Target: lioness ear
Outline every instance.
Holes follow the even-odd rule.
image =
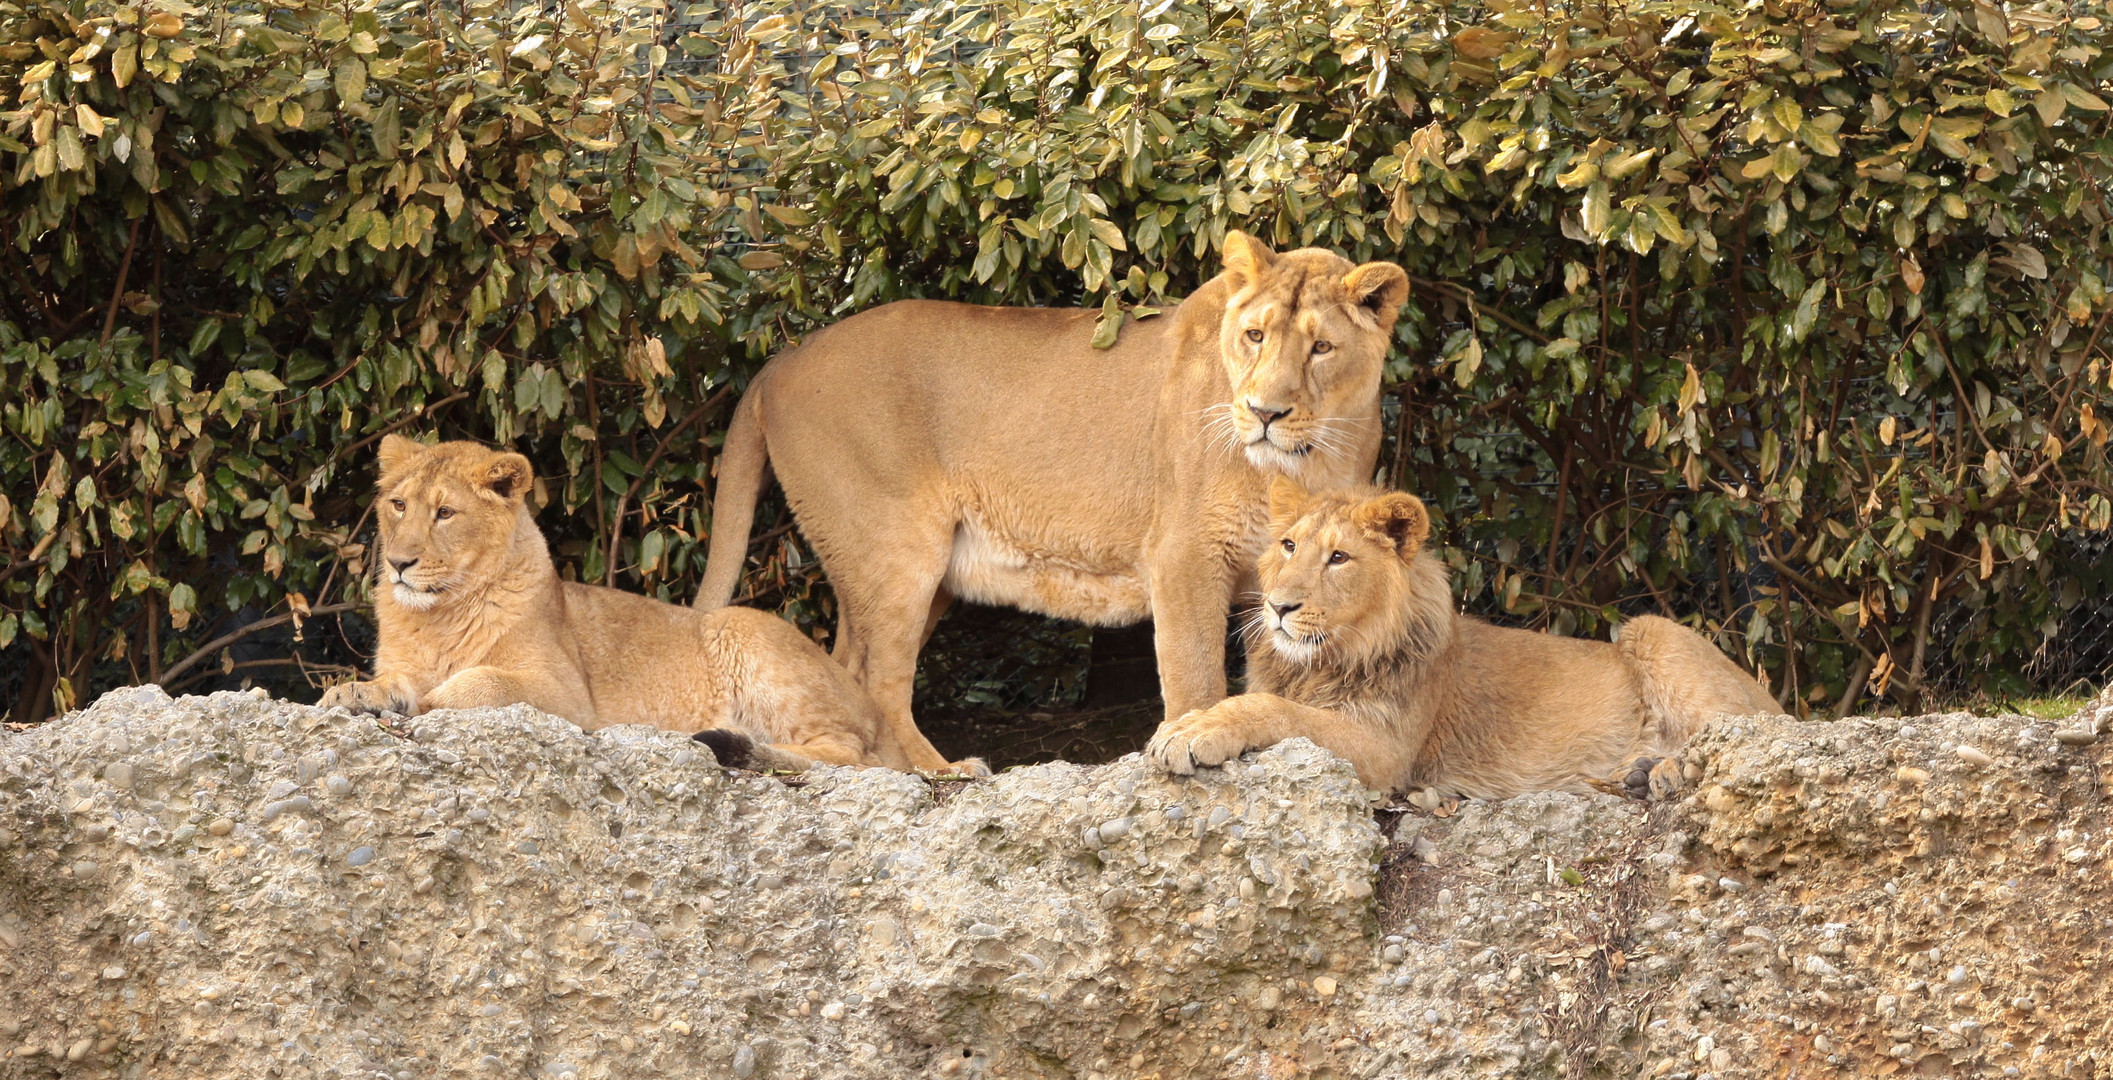
[[[408,470],[416,460],[429,449],[419,442],[396,434],[389,434],[382,438],[378,450],[380,476],[384,482]]]
[[[533,482],[532,466],[525,457],[516,453],[502,453],[494,456],[484,467],[483,482],[488,489],[503,498],[514,500],[521,498]]]
[[[1407,275],[1399,265],[1386,262],[1370,262],[1359,265],[1343,278],[1343,284],[1352,302],[1366,309],[1383,323],[1392,321],[1409,295],[1410,287]]]
[[[1391,492],[1364,502],[1353,511],[1352,520],[1360,527],[1372,533],[1387,537],[1400,557],[1407,559],[1420,552],[1429,533],[1429,519],[1425,505],[1415,496],[1398,492]]]
[[[1309,499],[1309,494],[1297,481],[1279,472],[1273,478],[1269,492],[1269,508],[1272,522],[1282,525],[1290,524]]]
[[[1275,254],[1259,240],[1239,229],[1228,232],[1223,245],[1224,266],[1227,271],[1248,282],[1258,280],[1274,262]]]

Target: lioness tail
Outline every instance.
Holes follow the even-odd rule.
[[[693,605],[700,610],[711,610],[729,605],[744,571],[756,503],[768,478],[768,453],[760,411],[762,382],[760,378],[751,385],[738,404],[723,445],[713,503],[707,571]]]

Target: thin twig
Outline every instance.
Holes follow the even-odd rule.
[[[299,657],[281,657],[236,662],[227,669],[215,669],[198,672],[176,685],[164,685],[164,691],[173,694],[196,684],[215,675],[230,674],[236,671],[268,667],[281,667],[290,666],[300,668],[304,676],[313,670],[329,673],[359,675],[358,669],[344,665],[309,665]]]
[[[304,486],[324,468],[361,450],[402,427],[433,414],[440,409],[470,396],[466,389],[415,410],[410,414],[332,454],[305,475],[300,486]]]
[[[616,578],[619,546],[629,502],[637,493],[658,462],[668,450],[676,434],[687,428],[711,409],[723,401],[732,390],[732,384],[728,383],[704,401],[664,434],[653,452],[617,502],[607,546],[604,586],[614,587]]]
[[[128,243],[122,258],[117,277],[109,302],[99,344],[107,344],[114,332],[114,325],[135,252],[142,223],[146,220],[144,215],[133,220],[129,234]]]
[[[1471,314],[1485,314],[1517,332],[1543,345],[1553,340],[1543,333],[1482,302],[1472,291],[1452,283],[1431,280],[1410,275],[1409,279],[1412,285],[1438,292],[1451,294],[1455,299],[1464,300],[1470,307]]]
[[[1874,663],[1870,656],[1867,654],[1859,657],[1846,684],[1844,693],[1834,712],[1834,719],[1838,720],[1846,718],[1850,710],[1860,697]]]
[[[163,672],[164,685],[208,657],[246,636],[300,619],[307,619],[356,609],[366,605],[350,602],[313,607],[305,616],[290,612],[254,621],[209,642]]]
[[[54,529],[35,545],[27,556],[0,570],[0,584],[4,582],[20,571],[44,564],[47,560],[49,550],[63,529]]]

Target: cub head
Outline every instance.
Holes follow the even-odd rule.
[[[1224,275],[1232,286],[1220,327],[1220,353],[1233,393],[1220,424],[1255,466],[1296,474],[1314,451],[1346,450],[1354,441],[1359,427],[1371,423],[1389,343],[1399,310],[1410,292],[1407,276],[1398,265],[1381,261],[1355,265],[1334,253],[1310,247],[1278,255],[1246,233],[1229,232],[1224,243]]]
[[[1274,650],[1285,659],[1301,665],[1319,661],[1350,665],[1395,651],[1425,622],[1451,615],[1450,586],[1436,561],[1423,556],[1430,523],[1424,503],[1412,495],[1361,487],[1311,495],[1288,477],[1277,476],[1271,490],[1272,545],[1262,552],[1257,566],[1263,597],[1257,620]]]
[[[379,582],[400,607],[423,611],[459,596],[466,588],[491,579],[504,567],[533,476],[529,461],[519,454],[492,450],[472,442],[454,441],[430,446],[390,434],[380,444],[380,482],[376,512],[380,536]]]

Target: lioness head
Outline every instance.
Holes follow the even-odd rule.
[[[1429,622],[1431,610],[1450,612],[1450,585],[1434,562],[1423,555],[1430,524],[1425,505],[1413,495],[1362,488],[1311,494],[1283,475],[1273,481],[1271,495],[1273,547],[1265,549],[1257,565],[1264,598],[1256,617],[1277,654],[1295,663],[1357,663],[1394,650],[1416,626]]]
[[[380,491],[376,509],[380,538],[379,582],[399,605],[412,610],[427,610],[496,575],[509,553],[525,494],[534,479],[529,461],[519,454],[493,450],[471,442],[445,442],[429,447],[404,437],[389,434],[380,442]]]
[[[1402,268],[1382,261],[1356,265],[1330,252],[1309,247],[1279,255],[1251,236],[1235,230],[1224,241],[1224,266],[1232,287],[1220,328],[1220,353],[1234,394],[1217,422],[1255,466],[1297,473],[1312,452],[1348,448],[1359,425],[1370,424],[1393,327],[1410,288]]]

